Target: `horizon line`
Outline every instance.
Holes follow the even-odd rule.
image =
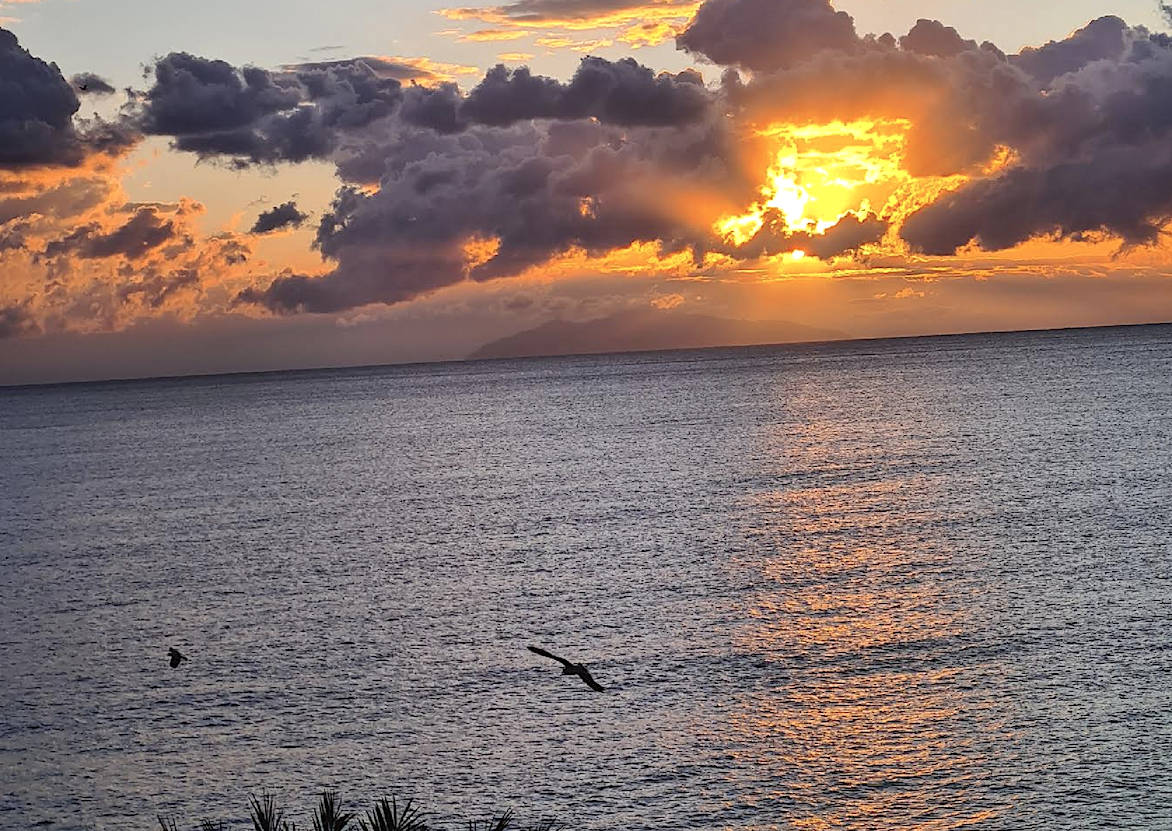
[[[149,376],[123,376],[95,379],[38,382],[10,384],[0,383],[1,392],[69,386],[113,384],[135,384],[165,381],[190,381],[284,374],[302,374],[433,366],[513,362],[623,355],[754,349],[768,347],[792,347],[836,344],[916,340],[1016,334],[1040,334],[1058,332],[1172,326],[1172,320],[1129,323],[1044,328],[1002,329],[908,335],[850,337],[805,341],[769,342],[765,343],[589,352],[560,352],[511,357],[462,358],[363,364],[349,364],[313,366]]]

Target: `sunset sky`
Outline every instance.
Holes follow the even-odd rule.
[[[156,0],[19,0],[0,8],[0,384],[462,358],[484,343],[558,318],[577,322],[626,310],[658,308],[747,320],[784,320],[864,337],[1172,321],[1172,249],[1164,234],[1172,218],[1172,36],[1160,3],[1011,0],[524,0],[492,6],[460,6],[429,0],[160,3]]]

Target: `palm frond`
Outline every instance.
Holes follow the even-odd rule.
[[[513,825],[514,817],[512,810],[509,809],[499,816],[495,814],[488,820],[484,822],[468,820],[468,831],[506,831]]]
[[[288,823],[284,820],[284,810],[277,807],[273,795],[263,792],[262,799],[258,801],[254,796],[250,796],[250,813],[253,824],[254,831],[290,831]]]
[[[397,804],[396,798],[392,796],[389,802],[385,797],[377,802],[372,811],[368,811],[365,818],[358,821],[361,831],[428,831],[421,811],[408,798],[401,809]]]
[[[351,813],[345,813],[340,810],[340,804],[337,792],[325,792],[321,796],[313,815],[313,825],[314,831],[344,831],[355,815]]]

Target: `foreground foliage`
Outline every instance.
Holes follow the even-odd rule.
[[[394,797],[380,799],[362,816],[343,810],[337,792],[326,792],[321,795],[311,817],[313,831],[441,831],[427,823],[424,813],[409,799],[400,805]],[[286,818],[285,809],[277,805],[274,796],[265,792],[259,800],[254,796],[249,796],[249,816],[254,831],[297,831],[297,825]],[[554,831],[558,827],[551,821],[545,821],[523,828],[516,822],[512,810],[485,820],[468,820],[467,831]],[[195,831],[230,831],[224,822],[205,819],[195,826]],[[175,819],[158,816],[162,831],[180,831]]]

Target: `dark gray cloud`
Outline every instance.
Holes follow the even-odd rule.
[[[263,234],[290,227],[298,227],[307,219],[309,215],[298,210],[294,201],[289,201],[261,213],[258,217],[251,230],[252,234]]]
[[[467,92],[450,83],[402,86],[398,68],[381,58],[299,64],[271,72],[178,55],[167,56],[139,106],[146,129],[172,135],[178,148],[243,164],[323,158],[333,161],[344,186],[318,225],[314,244],[325,262],[325,274],[285,273],[237,298],[279,313],[336,312],[368,304],[404,302],[456,283],[513,276],[575,252],[597,257],[642,242],[664,253],[691,252],[697,263],[714,251],[742,260],[800,249],[823,259],[846,256],[882,239],[890,228],[885,217],[847,215],[823,234],[790,231],[778,212],[766,212],[761,230],[741,246],[717,237],[710,218],[679,205],[751,205],[777,149],[752,129],[780,122],[819,123],[865,119],[905,120],[911,125],[902,154],[905,168],[915,176],[965,174],[972,181],[910,217],[900,233],[914,250],[944,255],[970,244],[996,250],[1039,235],[1081,239],[1112,236],[1132,245],[1152,241],[1172,209],[1172,97],[1172,50],[1167,39],[1104,17],[1066,38],[1013,56],[967,38],[939,21],[920,20],[903,38],[858,36],[851,18],[824,0],[707,0],[678,40],[679,47],[716,63],[752,71],[746,79],[729,68],[719,89],[706,88],[696,73],[660,74],[633,61],[586,57],[567,82],[499,65]],[[627,0],[524,0],[492,11],[513,21],[528,15],[591,15],[633,7]],[[287,226],[305,216],[290,202],[259,217],[254,233]],[[1006,151],[1011,167],[989,175],[989,161]]]
[[[888,230],[888,223],[871,213],[861,219],[853,214],[848,214],[823,232],[793,231],[787,228],[784,215],[774,207],[763,212],[761,227],[751,239],[739,246],[726,242],[713,243],[708,249],[743,259],[775,256],[796,250],[826,260],[855,252],[863,245],[879,242]]]
[[[888,230],[888,223],[872,214],[861,219],[849,213],[822,234],[806,234],[807,239],[796,246],[813,256],[823,259],[829,259],[854,252],[864,245],[879,242]]]
[[[964,51],[978,49],[976,42],[962,38],[955,28],[948,27],[936,20],[920,19],[906,36],[901,37],[899,41],[901,48],[910,52],[939,57],[951,57]]]
[[[1064,40],[1049,42],[1041,47],[1027,47],[1011,58],[1012,62],[1032,77],[1041,87],[1046,88],[1059,76],[1074,72],[1091,63],[1103,60],[1118,61],[1123,58],[1129,41],[1135,34],[1120,17],[1106,16],[1093,21]]]
[[[94,120],[87,130],[79,130],[73,119],[80,106],[76,94],[54,63],[48,63],[32,55],[19,45],[17,37],[10,31],[0,28],[0,75],[4,80],[0,87],[0,168],[15,169],[37,166],[78,166],[94,153],[120,152],[135,142],[137,136],[124,126]]]
[[[184,53],[171,53],[154,63],[154,85],[145,93],[140,123],[148,134],[180,136],[235,130],[252,125],[262,117],[293,109],[302,101],[301,89],[290,79],[276,78],[269,71],[248,66],[240,70],[221,60],[211,60]]]
[[[445,77],[433,70],[427,62],[411,62],[378,56],[360,56],[360,57],[323,61],[306,62],[285,66],[284,69],[298,74],[316,71],[328,73],[348,70],[361,65],[370,69],[377,78],[384,80],[394,80],[405,83],[411,81],[422,83],[443,81]]]
[[[316,245],[334,269],[322,277],[288,274],[277,278],[267,289],[245,292],[240,299],[283,313],[302,311],[332,312],[367,304],[401,302],[467,279],[485,280],[514,275],[574,250],[597,256],[641,241],[660,245],[665,251],[698,247],[709,234],[707,226],[697,227],[662,193],[666,186],[721,193],[741,187],[740,196],[750,201],[759,182],[744,175],[733,161],[739,142],[720,118],[711,124],[651,131],[654,135],[624,137],[620,129],[587,121],[543,128],[527,122],[510,128],[472,127],[457,135],[418,134],[393,146],[395,150],[411,146],[410,161],[388,159],[376,192],[343,189],[320,223]]]
[[[1127,245],[1153,244],[1172,215],[1172,71],[1172,50],[1164,37],[1125,27],[1115,18],[1103,18],[1074,33],[1067,41],[1048,44],[1023,61],[1012,55],[1009,67],[1018,77],[1001,70],[1012,83],[968,89],[969,132],[988,148],[997,143],[1014,149],[1015,164],[992,177],[980,177],[910,216],[900,233],[916,251],[945,255],[971,244],[986,250],[1006,249],[1036,236],[1068,239],[1115,238]],[[936,134],[944,139],[959,134],[941,121]]]
[[[588,56],[582,60],[575,74],[567,85],[546,77],[532,75],[526,66],[511,71],[503,65],[493,67],[460,105],[461,119],[471,123],[501,126],[529,119],[554,119],[571,120],[595,118],[604,123],[628,126],[677,126],[697,122],[706,117],[713,101],[698,73],[690,71],[657,74],[630,58],[614,61]]]
[[[108,232],[104,232],[99,224],[93,223],[80,227],[65,237],[49,242],[46,246],[43,256],[49,258],[71,255],[86,259],[94,259],[122,256],[132,260],[143,256],[152,250],[176,238],[178,232],[173,221],[162,216],[154,206],[144,206],[138,208],[130,219],[120,226]]]
[[[253,67],[236,68],[227,63],[174,52],[155,63],[153,86],[141,96],[137,117],[145,133],[172,136],[176,148],[206,158],[227,157],[239,165],[296,162],[331,155],[345,130],[357,130],[394,112],[403,96],[400,81],[386,77],[364,60],[308,64],[276,72]]]
[[[915,251],[947,256],[972,243],[983,250],[1002,250],[1038,236],[1079,240],[1114,237],[1134,245],[1154,243],[1172,216],[1172,154],[1165,143],[1103,149],[1091,160],[1063,163],[1044,168],[1016,167],[996,177],[973,182],[909,216],[900,233]]]
[[[828,0],[708,0],[699,9],[687,29],[676,38],[679,47],[721,65],[737,66],[756,71],[772,71],[794,67],[825,51],[849,53],[858,49],[860,44],[851,16],[845,12],[836,11]]]
[[[102,77],[90,72],[84,72],[73,75],[70,81],[72,87],[78,94],[99,95],[108,95],[116,92],[115,88]]]
[[[368,58],[294,65],[275,72],[252,67],[237,69],[224,62],[174,52],[155,63],[153,86],[139,97],[136,118],[145,133],[172,136],[175,148],[207,158],[223,158],[238,166],[328,158],[341,162],[365,144],[367,128],[384,119],[441,133],[458,133],[474,125],[506,126],[521,120],[542,119],[580,120],[590,118],[625,126],[665,126],[692,123],[706,118],[714,100],[695,71],[658,74],[630,59],[615,61],[586,57],[568,84],[532,74],[525,68],[512,71],[496,66],[466,97],[455,83],[404,87],[395,76],[395,62]]]

